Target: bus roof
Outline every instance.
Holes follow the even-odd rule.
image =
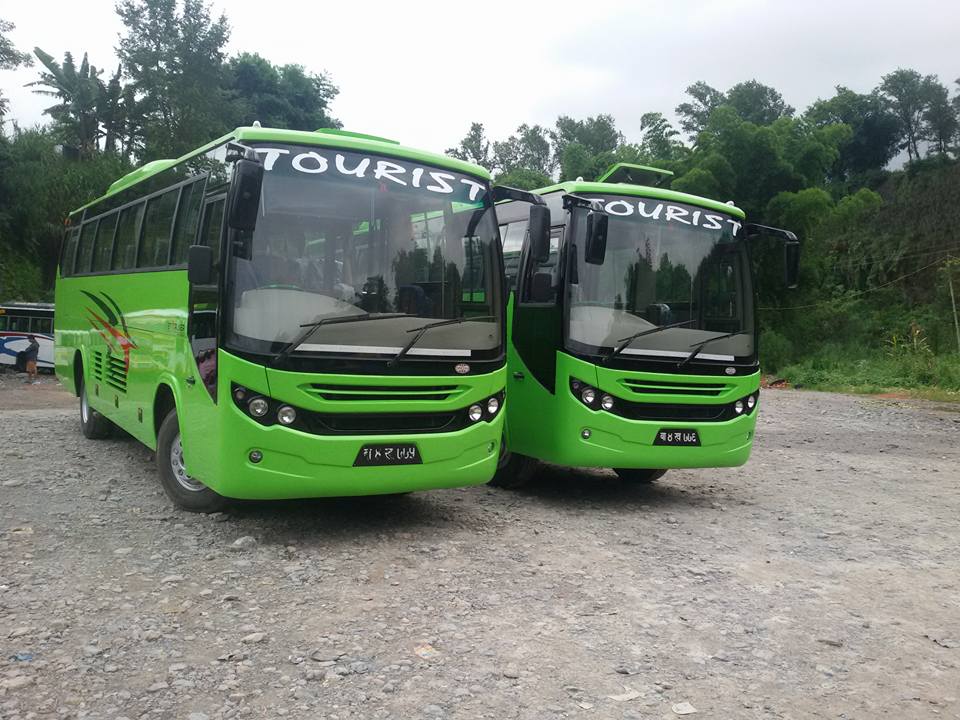
[[[561,190],[568,193],[587,193],[625,195],[644,197],[669,201],[686,203],[732,215],[741,219],[745,218],[745,212],[736,206],[711,199],[657,187],[617,183],[612,183],[577,181],[567,181],[532,191],[538,194],[545,194]]]
[[[437,153],[433,153],[403,146],[395,141],[371,135],[336,129],[321,128],[315,131],[301,131],[256,127],[240,127],[179,158],[154,160],[134,170],[112,183],[104,195],[72,211],[71,216],[109,197],[193,157],[204,153],[230,140],[241,142],[248,141],[311,145],[387,155],[418,161],[490,180],[490,173],[478,165]]]
[[[5,303],[0,303],[0,309],[7,310],[21,310],[44,311],[53,311],[55,306],[51,303],[25,302],[9,302]]]

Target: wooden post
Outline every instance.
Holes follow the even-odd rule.
[[[953,283],[953,270],[956,263],[951,261],[947,264],[948,276],[948,282],[954,319],[958,353],[960,353],[960,319],[958,319],[958,315],[956,302]]]

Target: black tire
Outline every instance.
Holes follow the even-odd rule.
[[[530,457],[510,452],[506,447],[506,439],[502,438],[497,470],[493,478],[487,483],[492,486],[508,489],[516,489],[528,484],[533,475],[536,468],[536,460]]]
[[[665,474],[667,470],[649,469],[634,469],[614,468],[614,471],[623,482],[630,484],[650,484],[654,482]]]
[[[104,416],[92,408],[89,404],[84,376],[81,368],[78,391],[80,401],[80,418],[83,435],[89,439],[105,439],[111,436],[114,424]]]
[[[169,412],[159,428],[156,457],[161,485],[172,502],[184,510],[200,513],[211,513],[221,511],[229,501],[187,474],[184,468],[179,426],[176,409]]]

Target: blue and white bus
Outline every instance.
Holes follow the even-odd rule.
[[[53,331],[54,305],[46,303],[10,303],[0,305],[0,365],[12,366],[23,371],[22,363],[18,363],[18,354],[26,349],[29,343],[29,336],[33,335],[39,344],[39,350],[37,364],[38,370],[54,371],[54,336]]]

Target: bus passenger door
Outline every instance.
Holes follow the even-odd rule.
[[[187,330],[191,358],[187,362],[185,391],[186,407],[179,408],[179,419],[187,471],[202,482],[216,466],[217,449],[212,441],[218,437],[217,388],[217,342],[219,322],[219,288],[222,262],[221,254],[226,196],[222,194],[206,198],[203,208],[198,244],[211,247],[214,261],[213,272],[210,284],[190,286],[189,295],[189,311]]]
[[[510,328],[509,371],[507,383],[508,413],[508,446],[511,451],[542,458],[544,451],[540,446],[551,443],[542,420],[546,412],[548,416],[555,396],[556,354],[562,343],[562,311],[559,299],[560,287],[560,250],[563,238],[563,227],[556,227],[551,233],[549,259],[544,263],[537,263],[530,257],[527,242],[520,263],[520,270],[514,294],[514,305]]]

